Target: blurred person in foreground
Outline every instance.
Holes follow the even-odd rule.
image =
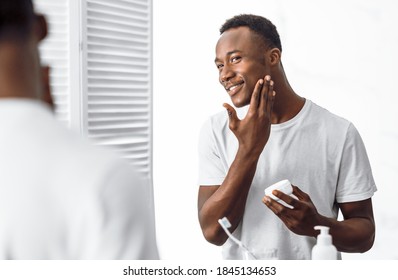
[[[219,74],[219,81],[226,91],[237,109],[228,104],[223,104],[228,112],[221,112],[211,117],[203,126],[199,142],[199,184],[198,207],[200,224],[205,238],[211,243],[223,246],[223,256],[227,259],[243,258],[242,252],[238,246],[229,240],[217,221],[225,216],[230,220],[232,233],[252,250],[255,256],[261,256],[267,249],[276,249],[278,259],[309,259],[318,233],[313,227],[317,225],[329,226],[335,247],[341,252],[365,252],[373,246],[375,234],[375,226],[371,199],[376,189],[365,147],[359,133],[352,123],[331,113],[313,102],[298,95],[289,84],[281,61],[282,47],[276,27],[267,19],[261,16],[244,14],[236,16],[226,21],[220,29],[220,37],[217,43],[215,64]],[[287,207],[268,196],[264,196],[264,188],[286,178],[293,186],[294,198],[279,191],[274,191],[274,195],[293,208]],[[341,221],[337,220],[339,209],[343,216]]]
[[[0,0],[0,259],[159,259],[155,236],[154,213],[150,182],[147,178],[134,171],[134,167],[111,153],[94,146],[76,134],[68,130],[54,118],[52,110],[53,105],[49,87],[48,68],[41,68],[38,52],[38,44],[47,34],[47,25],[44,17],[35,14],[31,0]]]

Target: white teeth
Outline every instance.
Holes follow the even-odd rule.
[[[225,89],[228,91],[232,91],[243,84],[243,82],[240,82],[240,83],[233,85],[228,88]]]

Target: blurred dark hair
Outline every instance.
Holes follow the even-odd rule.
[[[258,35],[264,42],[266,47],[277,48],[282,51],[281,41],[279,35],[275,26],[271,21],[263,17],[255,15],[249,14],[241,14],[229,19],[221,26],[220,30],[220,34],[221,34],[230,29],[239,27],[243,26],[247,27]]]
[[[32,0],[0,0],[0,41],[7,39],[16,39],[23,40],[27,38],[29,34],[34,18],[35,17],[33,7]]]

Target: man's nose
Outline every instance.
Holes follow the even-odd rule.
[[[227,82],[235,75],[234,72],[228,67],[226,66],[225,65],[220,73],[219,78],[221,83],[223,83]]]

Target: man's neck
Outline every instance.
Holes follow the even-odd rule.
[[[36,96],[38,88],[35,79],[38,71],[35,68],[35,63],[34,58],[29,52],[29,48],[26,46],[22,46],[15,43],[0,43],[0,98],[13,97],[32,97]]]
[[[275,77],[275,90],[276,94],[271,119],[272,124],[277,124],[285,122],[291,119],[297,115],[303,107],[305,103],[305,98],[302,97],[295,93],[284,75],[279,76],[281,77]]]

